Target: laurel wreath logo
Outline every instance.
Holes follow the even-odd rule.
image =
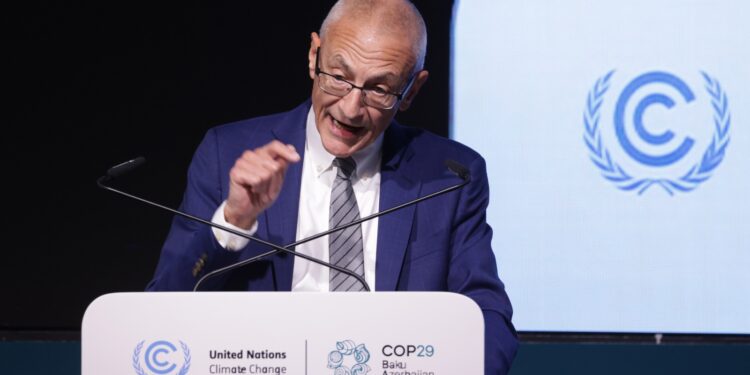
[[[603,177],[612,182],[620,189],[626,191],[637,191],[639,196],[652,186],[661,186],[670,196],[677,192],[690,192],[711,177],[713,171],[723,160],[727,146],[730,140],[729,133],[731,117],[728,107],[728,100],[718,81],[704,72],[701,72],[705,82],[705,89],[711,98],[714,115],[714,133],[711,142],[702,156],[701,161],[692,166],[688,172],[676,179],[640,177],[633,176],[625,171],[617,162],[613,160],[609,152],[602,142],[599,124],[600,116],[600,111],[604,96],[609,88],[609,84],[614,71],[614,69],[597,80],[593,88],[589,91],[584,116],[584,122],[585,128],[584,139],[593,163],[600,170]]]
[[[148,375],[145,371],[141,366],[140,361],[140,355],[145,341],[140,341],[137,345],[134,351],[132,358],[132,365],[137,375]],[[190,351],[188,347],[184,342],[180,341],[180,345],[183,352],[184,363],[179,372],[178,375],[186,375],[190,369],[191,363],[191,358]]]

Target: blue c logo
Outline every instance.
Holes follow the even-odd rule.
[[[729,109],[727,96],[717,80],[705,72],[700,72],[704,80],[706,93],[713,111],[713,120],[714,134],[698,162],[682,172],[674,171],[666,171],[662,174],[639,176],[628,171],[612,157],[601,135],[600,117],[602,105],[615,70],[613,70],[598,79],[588,94],[584,114],[584,140],[589,152],[590,159],[600,171],[603,177],[615,184],[620,189],[626,191],[636,191],[640,195],[653,186],[661,186],[670,196],[677,192],[690,192],[709,179],[716,168],[723,160],[730,138],[731,115]],[[693,139],[686,137],[680,145],[670,153],[659,155],[649,155],[637,149],[625,133],[624,114],[628,102],[638,88],[651,83],[660,83],[668,85],[676,89],[688,104],[696,99],[694,94],[683,81],[671,74],[663,72],[649,72],[638,77],[629,83],[622,92],[615,106],[614,117],[615,132],[620,144],[632,158],[648,166],[661,167],[674,163],[684,157],[694,146]],[[643,98],[635,107],[633,119],[636,133],[644,142],[653,145],[663,145],[674,138],[674,133],[667,131],[657,134],[648,131],[643,124],[643,116],[648,107],[657,104],[672,108],[676,103],[664,94],[651,94]]]
[[[177,349],[171,342],[161,340],[163,341],[157,341],[151,344],[147,349],[145,355],[145,363],[149,370],[156,374],[167,374],[173,371],[176,367],[176,365],[162,359],[162,354],[168,354],[177,351]]]
[[[683,80],[673,75],[665,72],[650,72],[637,77],[626,86],[617,101],[614,116],[614,121],[617,138],[625,151],[634,159],[643,164],[658,167],[670,165],[684,157],[690,151],[695,141],[688,137],[672,152],[662,155],[650,155],[639,150],[632,144],[625,131],[624,114],[626,106],[632,95],[642,86],[653,83],[665,83],[676,89],[682,96],[687,104],[696,99],[693,93]],[[643,114],[648,107],[659,103],[669,109],[675,105],[674,101],[666,95],[660,94],[650,94],[641,100],[636,106],[633,117],[634,126],[639,137],[648,144],[659,145],[665,144],[674,138],[674,132],[666,131],[660,134],[653,134],[646,129],[643,123]]]

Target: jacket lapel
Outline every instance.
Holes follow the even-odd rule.
[[[381,165],[381,176],[379,210],[382,211],[417,198],[422,184],[411,177],[410,160],[412,156],[412,150],[409,144],[410,140],[403,127],[393,122],[384,134],[383,151]],[[378,220],[377,258],[376,265],[376,291],[392,291],[396,290],[412,226],[416,206],[410,206],[382,216]]]
[[[273,242],[281,246],[294,242],[296,236],[296,232],[302,172],[302,161],[289,165],[287,170],[283,185],[276,202],[266,210],[265,214],[268,233],[268,238]],[[282,122],[272,130],[276,139],[286,144],[293,144],[300,156],[304,159],[305,129],[308,112],[310,108],[310,101],[289,113],[289,118]],[[289,254],[279,254],[273,256],[274,266],[274,280],[277,291],[291,291],[294,257]]]
[[[413,154],[409,144],[410,140],[403,127],[394,122],[389,127],[384,134],[383,149],[381,164],[381,176],[379,210],[384,210],[417,198],[422,184],[411,177],[412,169],[409,162]],[[376,274],[376,291],[392,291],[396,289],[411,231],[416,206],[410,206],[379,217]],[[291,164],[287,171],[284,183],[276,202],[266,210],[264,216],[269,240],[280,245],[284,245],[295,241],[297,224],[302,172],[302,162]],[[301,157],[304,158],[305,128],[310,101],[289,113],[289,117],[272,130],[275,138],[284,143],[294,145]],[[273,255],[275,287],[277,291],[291,291],[294,257],[288,254]]]

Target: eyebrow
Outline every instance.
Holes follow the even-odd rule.
[[[368,81],[373,82],[383,82],[388,83],[393,85],[398,84],[401,79],[398,75],[390,72],[386,72],[370,77],[368,77]],[[337,54],[332,57],[337,63],[341,65],[340,69],[342,69],[345,73],[349,74],[353,73],[351,68],[343,57],[343,56]]]

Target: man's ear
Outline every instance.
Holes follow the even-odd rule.
[[[311,32],[311,41],[310,48],[308,54],[308,66],[310,78],[314,80],[315,78],[315,69],[318,50],[320,46],[320,40],[319,35],[315,32]]]
[[[411,87],[402,100],[399,105],[399,111],[406,111],[410,106],[419,91],[421,87],[426,81],[429,75],[428,71],[424,70],[418,72]]]

